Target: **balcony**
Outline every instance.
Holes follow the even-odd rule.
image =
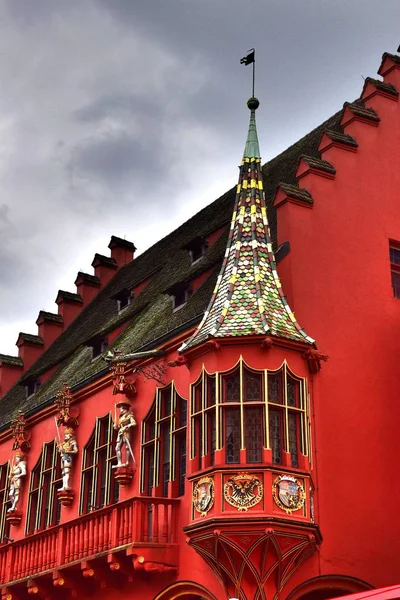
[[[76,574],[92,577],[98,572],[104,572],[104,566],[109,566],[109,571],[121,571],[129,574],[129,570],[160,571],[175,571],[178,565],[177,524],[177,510],[180,500],[176,499],[141,497],[135,497],[125,501],[90,513],[79,518],[34,534],[0,548],[0,585],[6,587],[18,596],[17,586],[29,587],[39,582],[44,585],[62,586],[67,582],[76,579]]]

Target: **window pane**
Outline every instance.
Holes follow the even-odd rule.
[[[248,463],[260,463],[262,460],[263,432],[263,426],[264,420],[262,407],[246,407],[244,412],[245,428],[245,441],[247,460]]]
[[[245,371],[244,376],[244,401],[253,402],[262,402],[262,378],[261,374],[252,373],[248,371]]]
[[[299,382],[293,379],[289,376],[287,378],[287,402],[289,406],[298,407],[299,407]]]
[[[200,382],[199,384],[195,386],[194,393],[194,412],[196,413],[200,411],[202,407],[202,387]]]
[[[268,374],[268,401],[281,404],[283,402],[282,393],[282,373],[281,371],[277,373]]]
[[[391,274],[391,278],[393,290],[393,294],[395,298],[400,298],[400,272],[394,271],[392,269]]]
[[[163,417],[170,416],[171,412],[171,389],[170,387],[161,391],[161,413]]]
[[[186,466],[186,438],[184,434],[178,438],[177,442],[178,448],[178,492],[179,496],[184,495],[185,486]]]
[[[238,463],[240,460],[240,408],[232,408],[225,410],[225,418],[226,460],[227,463]]]
[[[216,424],[215,409],[208,412],[207,415],[208,437],[208,445],[207,452],[210,453],[211,464],[214,465],[214,460],[216,445]]]
[[[231,375],[224,378],[225,388],[225,395],[224,402],[240,402],[240,379],[238,371],[237,373]]]
[[[273,464],[281,464],[282,460],[282,441],[283,443],[282,427],[283,423],[282,414],[281,410],[269,409],[269,429],[270,443],[272,450],[272,460]]]
[[[207,407],[210,407],[215,405],[216,399],[216,382],[215,377],[207,377]]]
[[[298,467],[298,415],[293,413],[289,413],[289,421],[288,425],[289,429],[289,450],[291,457],[291,467]]]
[[[390,262],[393,264],[400,265],[400,249],[391,246],[390,249]]]
[[[176,416],[177,428],[181,427],[186,426],[187,422],[187,401],[179,396],[177,396],[176,399],[177,403],[176,408]]]

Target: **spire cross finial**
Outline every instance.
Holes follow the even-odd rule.
[[[240,61],[241,65],[242,64],[248,65],[251,64],[253,65],[252,84],[252,97],[256,96],[255,95],[255,49],[253,48],[248,51],[248,52],[247,56],[243,57]]]

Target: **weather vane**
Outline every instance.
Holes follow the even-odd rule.
[[[252,88],[252,97],[256,96],[255,95],[255,49],[253,48],[248,51],[247,55],[240,60],[240,63],[246,65],[252,64],[253,66]]]

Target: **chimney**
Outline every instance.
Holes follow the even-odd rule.
[[[36,335],[29,334],[20,332],[16,344],[18,348],[18,356],[23,362],[23,372],[27,371],[30,367],[39,357],[42,353],[44,349],[44,343],[42,338]]]
[[[83,301],[82,297],[78,294],[62,290],[59,290],[57,297],[55,301],[58,306],[58,315],[63,319],[64,331],[69,325],[77,316],[81,311],[83,307]]]
[[[21,376],[23,372],[23,362],[21,358],[8,355],[0,354],[0,397],[3,397],[12,386],[18,381]]]
[[[112,258],[96,253],[93,260],[92,265],[94,269],[95,276],[100,280],[101,287],[104,287],[110,280],[114,276],[115,272],[118,268],[116,260]]]
[[[100,288],[100,281],[98,277],[82,272],[78,272],[75,284],[77,288],[77,293],[82,297],[83,303],[83,307],[90,303],[97,294]]]
[[[113,258],[117,264],[118,268],[120,268],[133,260],[136,249],[133,243],[115,236],[111,236],[110,242],[108,246],[111,251],[111,258]]]
[[[63,320],[61,316],[57,314],[52,313],[41,310],[35,323],[38,325],[38,333],[39,337],[43,339],[44,345],[44,349],[47,349],[53,342],[63,331]]]

